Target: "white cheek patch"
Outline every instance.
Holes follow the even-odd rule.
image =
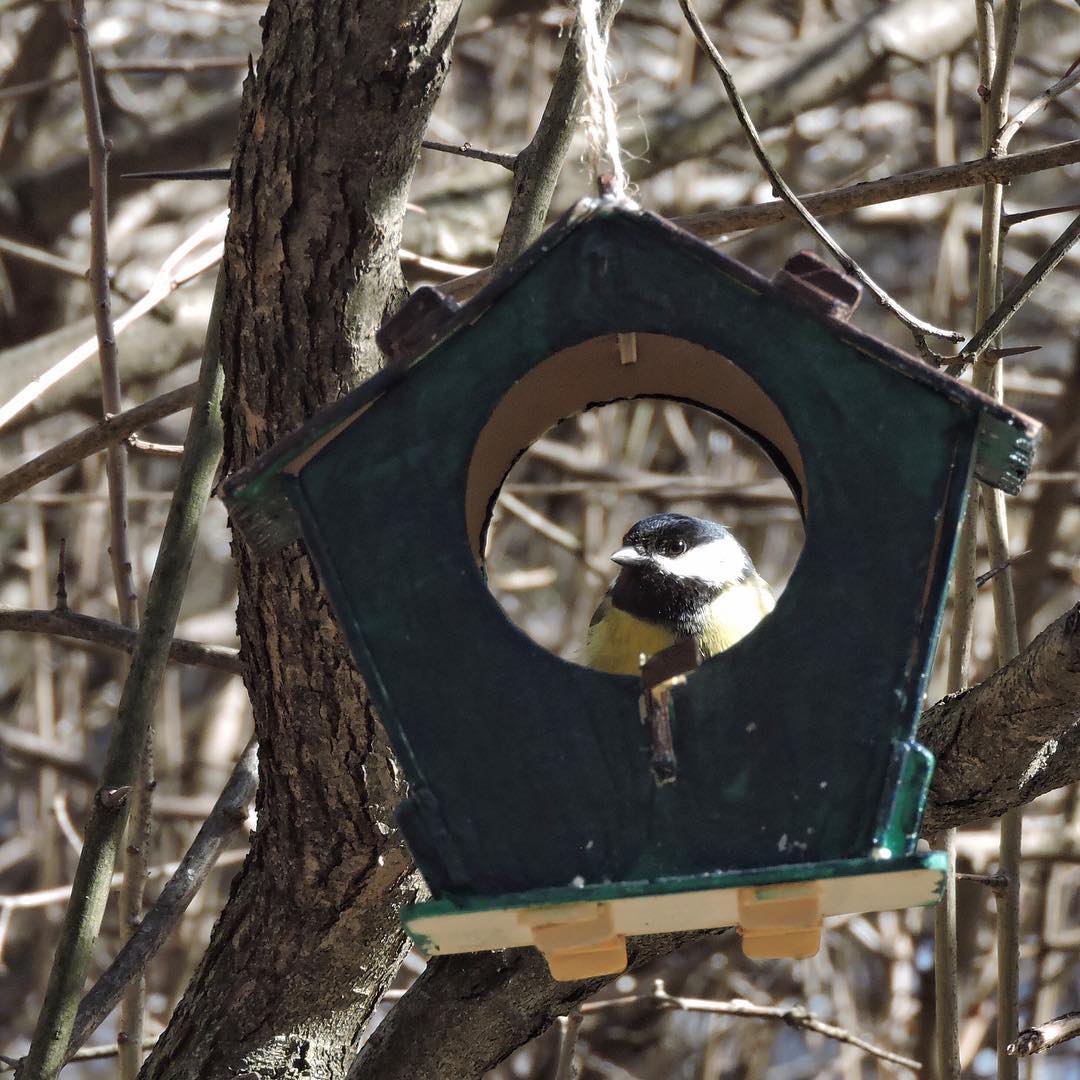
[[[737,541],[730,536],[695,547],[681,555],[675,557],[657,556],[656,562],[660,568],[673,576],[696,579],[712,585],[725,586],[739,579],[744,573],[746,566],[746,554]]]

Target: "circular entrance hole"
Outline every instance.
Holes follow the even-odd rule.
[[[602,405],[558,423],[528,447],[507,474],[495,500],[485,538],[484,562],[489,588],[510,620],[541,646],[570,661],[588,663],[583,650],[592,613],[620,569],[611,559],[631,526],[650,515],[672,511],[723,524],[748,552],[756,569],[779,597],[804,546],[803,517],[788,482],[756,442],[710,411],[680,402],[653,397]]]

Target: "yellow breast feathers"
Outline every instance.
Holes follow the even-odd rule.
[[[584,663],[597,670],[613,674],[638,675],[642,656],[649,658],[679,640],[674,631],[662,625],[637,618],[614,606],[609,595],[605,595],[597,609],[587,635],[583,658]],[[774,608],[775,602],[768,585],[755,573],[748,579],[725,590],[701,612],[701,630],[697,635],[703,656],[710,656],[727,649],[749,633]]]

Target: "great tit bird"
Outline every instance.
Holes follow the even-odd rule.
[[[591,619],[584,652],[585,663],[596,669],[613,674],[638,675],[641,661],[688,637],[696,641],[703,658],[716,654],[743,638],[774,608],[775,601],[769,586],[757,573],[747,552],[724,526],[705,519],[664,512],[641,519],[624,535],[623,546],[610,557],[622,568]]]

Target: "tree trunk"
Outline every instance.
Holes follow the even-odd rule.
[[[142,1074],[146,1078],[343,1077],[365,1022],[406,949],[396,909],[423,887],[394,827],[393,812],[403,786],[308,557],[299,544],[258,563],[238,539],[234,548],[239,574],[238,630],[260,746],[259,828],[253,847],[186,995]],[[264,19],[264,48],[257,75],[247,80],[234,171],[225,261],[226,295],[222,326],[227,471],[241,467],[380,365],[373,332],[406,295],[396,254],[407,194],[424,127],[445,76],[458,5],[454,0],[331,0],[286,3],[272,0]]]

